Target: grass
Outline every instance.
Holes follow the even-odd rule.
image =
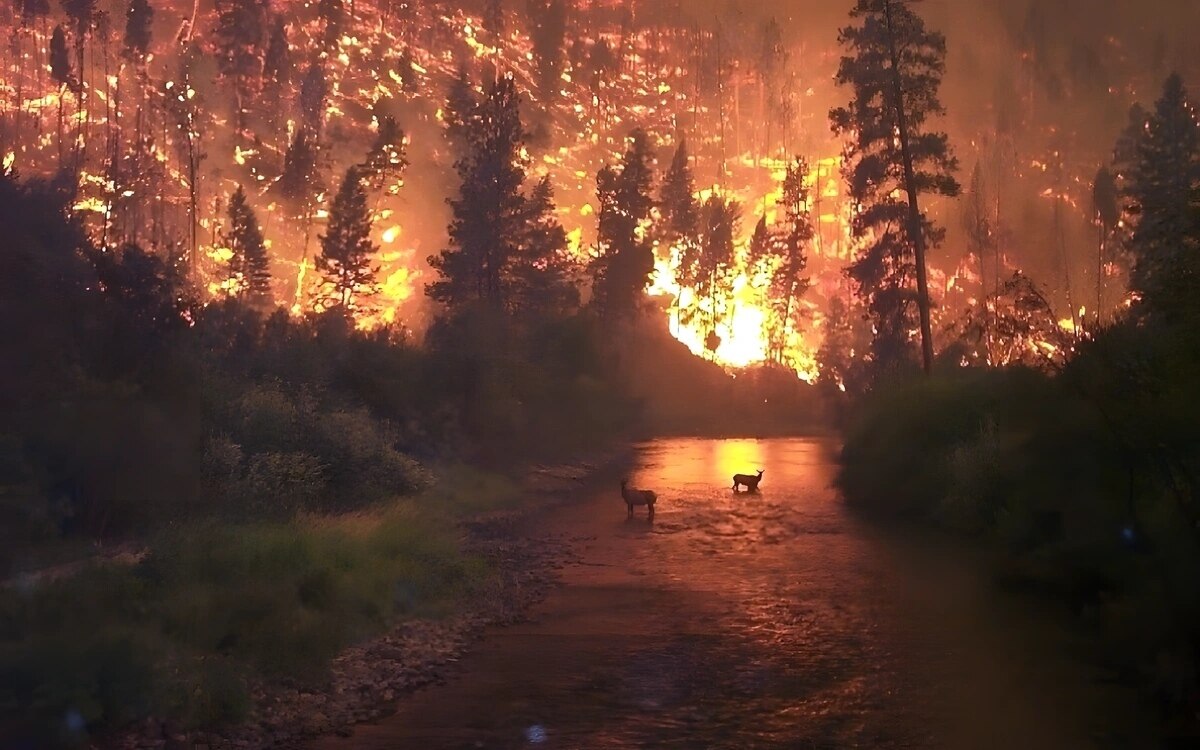
[[[191,726],[212,726],[242,720],[250,709],[250,682],[260,678],[320,683],[332,658],[345,647],[382,632],[400,618],[441,615],[451,610],[489,574],[483,563],[464,554],[455,519],[520,504],[522,495],[511,481],[456,466],[435,490],[373,510],[335,516],[304,515],[285,521],[236,524],[213,522],[177,528],[155,538],[145,559],[137,565],[96,564],[71,578],[0,590],[0,735],[40,746],[83,744],[91,732],[113,728],[147,715],[173,717]]]

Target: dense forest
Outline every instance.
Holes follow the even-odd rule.
[[[207,727],[245,718],[257,679],[317,679],[333,654],[399,618],[463,595],[488,573],[458,546],[457,520],[513,503],[519,470],[647,435],[844,431],[841,486],[853,506],[935,524],[995,542],[1010,580],[1067,598],[1078,621],[1102,638],[1120,672],[1153,695],[1172,724],[1194,727],[1200,692],[1200,507],[1200,121],[1188,95],[1200,82],[1200,59],[1187,33],[1200,19],[1185,3],[1104,1],[1081,16],[1076,0],[977,3],[979,12],[890,0],[780,5],[619,0],[319,0],[62,0],[15,0],[0,9],[6,40],[0,114],[0,571],[0,733],[31,743],[81,744],[153,715]],[[78,560],[124,553],[137,561],[60,577],[43,574]],[[397,577],[413,592],[402,607],[390,593]]]

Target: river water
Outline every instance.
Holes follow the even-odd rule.
[[[652,523],[644,511],[628,521],[616,478],[540,519],[531,532],[570,540],[576,555],[563,569],[563,584],[532,612],[530,622],[491,632],[443,683],[400,701],[396,714],[344,738],[328,737],[313,744],[321,750],[424,748],[992,748],[1001,749],[1154,747],[1138,730],[1130,694],[1102,682],[1078,655],[1082,651],[1053,613],[998,593],[971,550],[947,549],[948,542],[868,525],[849,515],[832,487],[832,445],[811,439],[733,440],[672,439],[641,445],[629,474],[632,486],[656,490],[660,501]],[[765,469],[759,493],[733,493],[730,476]]]

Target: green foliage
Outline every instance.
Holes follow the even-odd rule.
[[[94,729],[115,727],[151,713],[178,717],[193,726],[211,726],[245,718],[252,679],[262,675],[309,681],[321,678],[331,658],[345,646],[379,631],[398,617],[439,613],[447,601],[466,593],[483,572],[479,563],[462,557],[449,516],[482,504],[444,489],[434,503],[400,504],[377,513],[329,520],[309,518],[273,524],[187,526],[156,540],[147,559],[137,566],[97,565],[66,579],[37,581],[0,591],[0,724],[8,737],[25,738],[39,746],[81,743]],[[454,486],[471,493],[488,484],[482,481]]]

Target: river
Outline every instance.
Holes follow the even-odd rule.
[[[395,714],[374,725],[358,726],[350,737],[321,738],[313,750],[425,748],[993,748],[999,749],[1142,747],[1131,694],[1098,678],[1056,611],[998,592],[977,556],[953,542],[867,524],[848,513],[832,486],[832,446],[815,439],[728,440],[670,439],[641,445],[629,473],[632,486],[656,490],[660,501],[652,523],[643,510],[628,521],[616,477],[539,519],[532,531],[570,540],[575,554],[562,571],[563,584],[531,612],[529,622],[491,632],[442,683],[401,700]],[[732,473],[766,470],[759,493],[733,493]]]

